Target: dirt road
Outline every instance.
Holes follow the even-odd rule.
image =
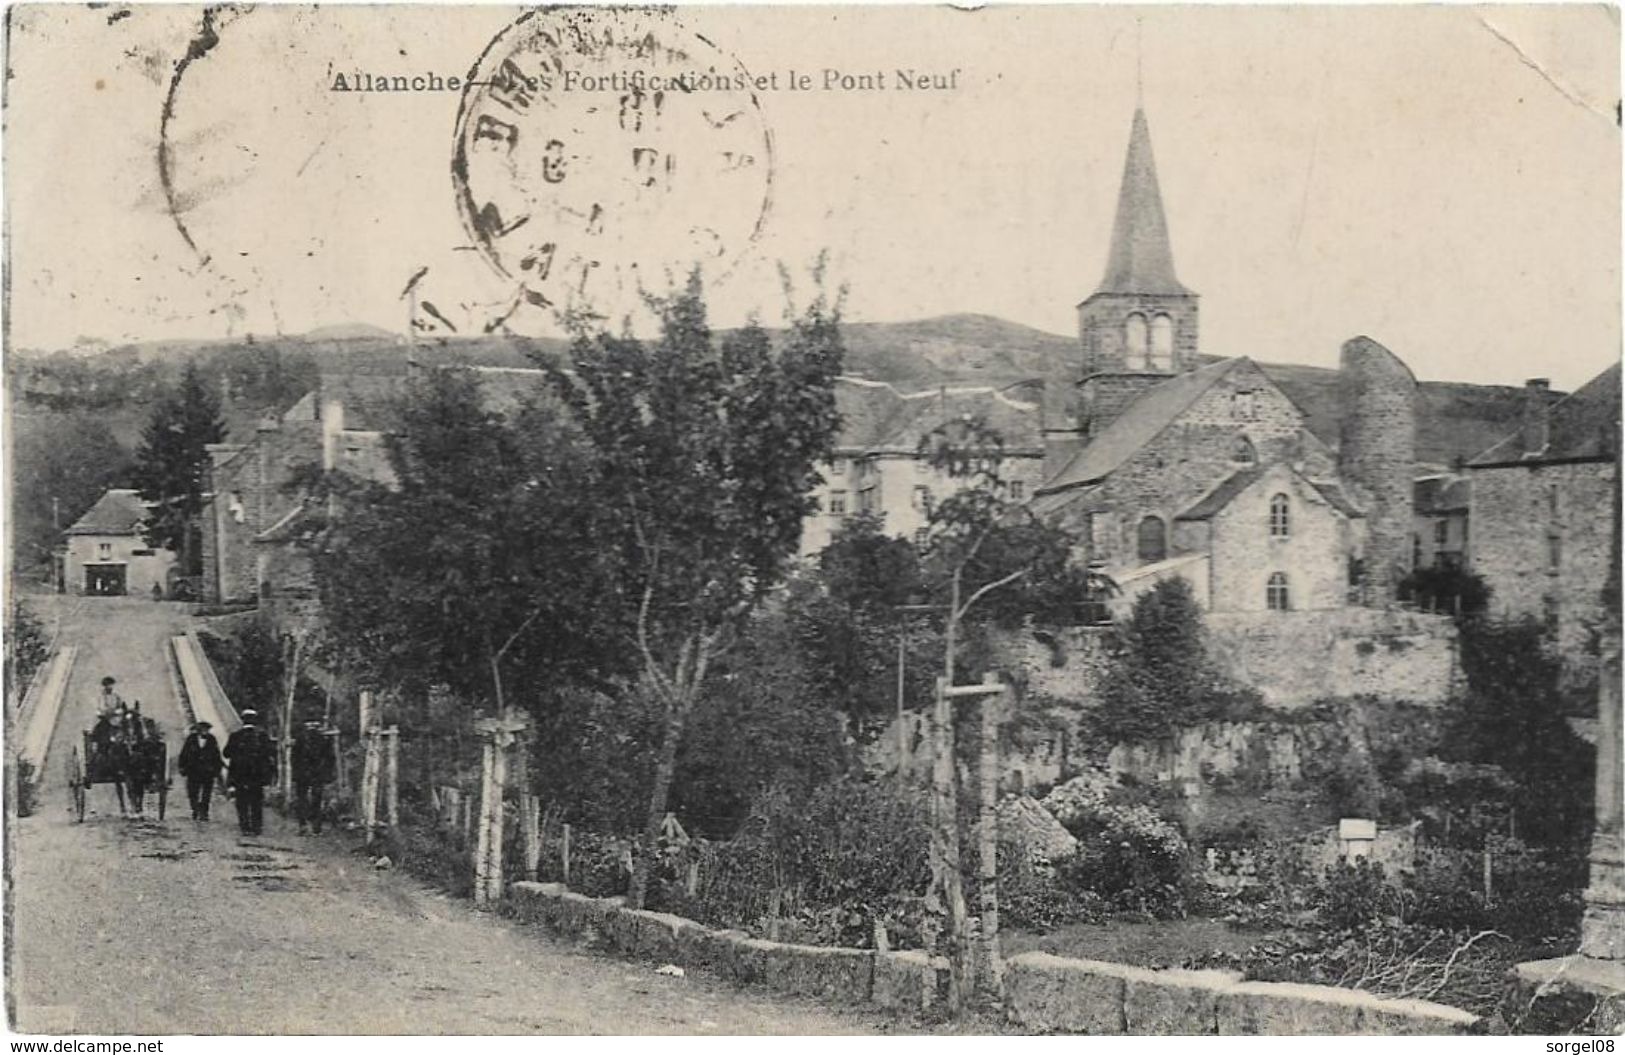
[[[884,1027],[872,1016],[739,991],[699,977],[676,978],[569,947],[534,930],[480,915],[394,871],[379,871],[347,848],[347,835],[297,836],[291,824],[268,812],[263,837],[239,838],[228,802],[220,802],[210,825],[192,823],[179,790],[167,821],[121,819],[110,789],[95,788],[86,824],[73,824],[58,762],[48,759],[38,815],[17,821],[13,843],[13,1026],[27,1032],[190,1034],[856,1033]],[[160,641],[185,621],[180,607],[99,598],[82,604],[63,632],[82,649],[51,758],[88,719],[99,678],[109,672],[168,729],[180,729],[180,707],[170,694]]]

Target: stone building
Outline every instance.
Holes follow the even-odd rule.
[[[1615,364],[1567,397],[1552,403],[1545,380],[1530,381],[1522,426],[1468,463],[1471,482],[1471,566],[1491,589],[1490,610],[1502,616],[1538,616],[1549,625],[1555,645],[1576,676],[1595,669],[1596,638],[1606,613],[1605,592],[1613,534],[1613,478],[1620,447],[1620,366]]]
[[[1404,363],[1376,342],[1362,336],[1345,343],[1335,383],[1336,433],[1328,438],[1267,371],[1245,356],[1213,360],[1199,350],[1199,296],[1178,280],[1144,112],[1134,114],[1104,277],[1099,287],[1079,305],[1078,357],[1052,365],[1042,402],[1045,470],[1032,507],[1077,534],[1084,558],[1114,577],[1129,598],[1162,577],[1188,578],[1205,605],[1216,612],[1340,608],[1353,600],[1378,606],[1390,603],[1412,560],[1412,479],[1416,466],[1417,383]]]
[[[90,596],[127,595],[150,597],[156,592],[168,597],[170,573],[177,558],[172,550],[150,547],[142,533],[149,509],[136,490],[112,488],[64,532],[63,588],[66,592]]]
[[[1413,482],[1413,566],[1418,569],[1466,569],[1469,562],[1471,480],[1465,474],[1440,472],[1420,476]]]

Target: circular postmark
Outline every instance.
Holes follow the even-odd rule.
[[[609,319],[637,308],[646,290],[697,266],[713,281],[723,277],[760,232],[772,206],[773,142],[757,96],[759,82],[737,61],[664,9],[552,7],[525,12],[492,40],[471,70],[459,109],[451,169],[459,214],[470,243],[499,277],[517,285],[521,300],[533,307]]]

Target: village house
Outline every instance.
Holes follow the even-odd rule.
[[[1441,472],[1418,477],[1414,482],[1413,566],[1418,569],[1434,569],[1465,570],[1470,564],[1469,540],[1471,479],[1463,473]]]
[[[1620,449],[1620,366],[1616,363],[1564,399],[1552,403],[1545,380],[1530,381],[1522,426],[1472,459],[1467,466],[1471,481],[1471,568],[1491,588],[1491,610],[1501,616],[1533,616],[1545,620],[1557,649],[1576,676],[1583,677],[1595,669],[1596,640],[1609,602],[1605,595],[1613,533],[1614,484]]]
[[[111,489],[64,532],[65,547],[62,556],[62,582],[65,592],[90,596],[131,595],[143,597],[168,596],[170,573],[176,562],[176,554],[168,549],[151,547],[142,535],[149,508],[134,489]]]

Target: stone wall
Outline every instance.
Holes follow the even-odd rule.
[[[1457,630],[1449,617],[1397,610],[1350,608],[1308,612],[1210,612],[1205,618],[1210,655],[1226,673],[1260,692],[1268,705],[1289,711],[1323,698],[1368,695],[1387,700],[1433,705],[1447,700],[1461,685]],[[999,643],[1002,665],[1015,672],[1026,696],[1040,696],[1076,706],[1091,706],[1109,662],[1110,628],[1075,628],[1045,633],[1043,641],[1026,632],[1010,633]]]
[[[1347,556],[1353,548],[1348,519],[1302,478],[1283,465],[1267,468],[1261,477],[1215,514],[1212,521],[1210,609],[1217,611],[1267,612],[1267,585],[1272,574],[1285,574],[1288,588],[1288,606],[1293,610],[1332,609],[1346,607],[1348,591]],[[1271,501],[1279,493],[1287,496],[1287,533],[1282,537],[1271,533]]]
[[[1447,699],[1462,686],[1457,631],[1450,617],[1394,610],[1347,608],[1314,612],[1284,613],[1214,612],[1207,619],[1210,655],[1230,675],[1261,693],[1268,705],[1289,710],[1327,697],[1368,695],[1391,701],[1436,705]]]
[[[1592,635],[1603,619],[1603,586],[1607,579],[1610,545],[1613,464],[1583,462],[1479,469],[1471,469],[1473,489],[1469,544],[1471,567],[1491,588],[1490,610],[1497,615],[1547,618],[1554,624],[1556,644],[1571,672],[1583,676],[1595,669]]]
[[[1352,989],[1243,981],[1238,973],[1206,971],[1151,970],[1096,961],[1072,960],[1035,952],[1015,956],[1005,962],[1007,1008],[1016,1025],[1031,1032],[1151,1035],[1443,1034],[1467,1032],[1477,1019],[1465,1011],[1425,1002],[1386,1000]],[[864,1004],[919,1014],[941,1010],[947,987],[947,962],[919,951],[881,952],[864,949],[794,945],[754,939],[739,931],[710,929],[679,916],[624,908],[620,899],[594,899],[570,892],[559,884],[521,882],[510,885],[507,910],[519,919],[598,944],[626,957],[705,970],[737,984],[756,985],[849,1007]]]
[[[1006,964],[1007,1001],[1013,1018],[1034,1032],[1081,1033],[1099,1035],[1400,1035],[1461,1034],[1471,1030],[1478,1018],[1462,1010],[1418,1000],[1389,1000],[1358,990],[1287,983],[1245,982],[1237,972],[1153,970],[1097,961],[1066,959],[1038,951],[1012,957]]]

